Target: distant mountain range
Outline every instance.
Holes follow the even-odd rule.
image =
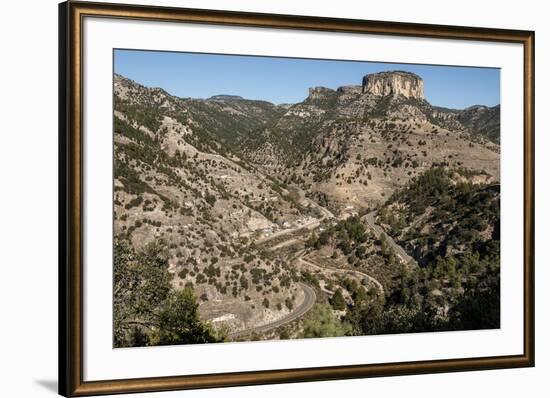
[[[408,72],[395,71],[366,75],[361,85],[340,87],[335,90],[322,87],[310,88],[308,97],[301,103],[280,105],[230,95],[218,95],[205,99],[178,98],[159,88],[148,88],[120,75],[114,75],[114,136],[115,236],[130,240],[138,250],[157,238],[166,240],[174,288],[192,284],[201,300],[200,309],[202,316],[215,322],[223,318],[233,331],[261,323],[289,311],[303,296],[295,271],[287,261],[275,258],[250,242],[285,229],[297,229],[326,221],[329,213],[338,219],[377,208],[416,178],[434,167],[461,171],[461,178],[484,184],[498,183],[500,172],[500,107],[473,106],[463,110],[447,109],[431,105],[424,97],[424,83],[419,76]]]

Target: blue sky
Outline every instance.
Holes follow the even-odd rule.
[[[339,61],[246,56],[127,50],[115,50],[114,61],[114,71],[148,87],[161,87],[171,94],[181,97],[204,98],[220,94],[240,95],[245,98],[264,100],[274,103],[295,103],[306,99],[310,87],[322,86],[335,89],[343,85],[360,85],[362,78],[365,74],[383,71],[400,70],[413,72],[421,76],[424,80],[426,98],[432,105],[460,109],[476,104],[492,106],[500,103],[500,70],[495,68],[479,68],[385,63],[358,61]]]

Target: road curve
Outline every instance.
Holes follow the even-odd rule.
[[[324,218],[319,219],[315,219],[305,224],[292,228],[279,231],[272,234],[266,237],[255,240],[254,243],[258,244],[262,244],[285,235],[292,234],[300,230],[304,229],[311,230],[319,227]]]
[[[339,273],[348,274],[352,273],[358,275],[360,275],[363,279],[366,278],[374,283],[377,287],[380,293],[384,296],[384,289],[382,284],[378,280],[371,276],[365,273],[359,271],[347,269],[340,269],[324,267],[310,261],[311,260],[306,260],[302,257],[300,257],[296,260],[307,266],[319,269],[323,271],[334,273]]]
[[[375,222],[375,218],[377,211],[373,211],[364,216],[364,218],[371,229],[379,236],[384,234],[386,241],[392,248],[396,253],[403,263],[407,265],[412,264],[418,267],[418,263],[410,256],[409,256],[403,248],[395,242],[393,238],[389,235]]]
[[[321,214],[321,218],[315,219],[303,225],[298,226],[294,228],[284,230],[276,232],[271,235],[267,237],[261,238],[255,241],[255,243],[260,244],[268,242],[274,239],[285,235],[292,234],[300,230],[304,229],[311,230],[316,228],[320,226],[323,221],[327,219],[333,219],[335,216],[331,211],[320,205],[310,198],[306,198],[304,193],[302,190],[298,190],[299,195],[301,199],[308,201],[309,205],[316,208]]]
[[[314,289],[307,285],[301,282],[299,282],[300,287],[304,290],[304,301],[290,313],[279,319],[270,323],[231,333],[227,336],[231,339],[242,337],[255,333],[263,333],[291,322],[299,318],[307,313],[312,308],[316,301],[316,294]]]

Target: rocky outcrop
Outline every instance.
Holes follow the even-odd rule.
[[[309,93],[308,100],[314,100],[312,101],[323,99],[335,93],[335,91],[329,88],[323,87],[315,87],[313,88],[309,88]]]
[[[362,92],[362,86],[356,85],[349,85],[347,86],[342,86],[338,87],[337,92],[344,94],[361,94]]]
[[[444,121],[456,120],[457,118],[457,112],[446,110],[445,111],[435,108],[434,108],[431,115],[433,119],[438,119]]]
[[[411,98],[424,99],[424,84],[422,78],[413,73],[400,71],[395,71],[391,72],[385,72],[370,74],[363,77],[362,92],[371,94],[377,96],[389,96],[394,97],[403,96],[407,98]]]

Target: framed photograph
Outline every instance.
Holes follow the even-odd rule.
[[[60,91],[59,388],[61,395],[75,396],[323,380],[534,366],[534,32],[510,30],[79,2],[59,4]]]

